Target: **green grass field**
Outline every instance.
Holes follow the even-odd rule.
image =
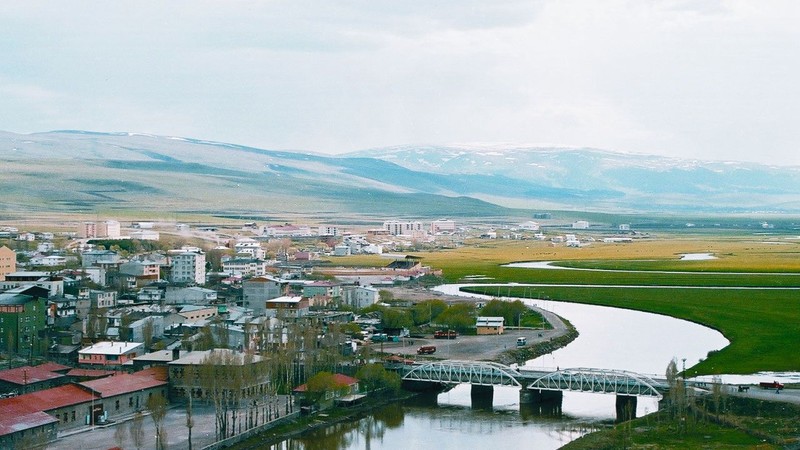
[[[796,350],[800,344],[800,290],[792,289],[800,287],[800,243],[796,240],[781,240],[779,245],[758,236],[691,237],[681,236],[622,245],[600,245],[579,249],[570,249],[533,241],[473,241],[459,249],[414,254],[423,257],[424,264],[441,269],[448,282],[466,282],[468,276],[483,276],[487,278],[476,283],[503,283],[570,284],[624,286],[687,286],[680,289],[597,287],[574,288],[566,287],[503,287],[500,294],[524,297],[547,296],[552,299],[625,308],[663,314],[692,321],[719,330],[731,343],[727,348],[711,354],[699,364],[687,370],[692,374],[739,373],[744,374],[762,371],[800,371],[800,353]],[[517,261],[566,261],[567,266],[634,271],[629,273],[621,272],[509,268],[502,265]],[[679,253],[713,253],[720,259],[705,261],[680,261]],[[364,264],[369,258],[353,258],[351,264]],[[496,295],[497,287],[475,290]],[[654,270],[678,271],[691,273],[658,273]],[[720,289],[699,289],[699,287],[716,287]]]

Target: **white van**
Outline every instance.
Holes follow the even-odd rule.
[[[526,339],[526,337],[518,337],[517,340],[517,346],[525,346],[527,342]]]

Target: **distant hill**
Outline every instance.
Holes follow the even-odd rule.
[[[381,217],[485,217],[526,215],[525,210],[560,209],[605,212],[741,213],[752,212],[800,212],[800,168],[775,167],[766,165],[682,160],[590,150],[505,147],[451,147],[411,146],[369,150],[336,157],[310,153],[268,150],[200,140],[129,133],[99,133],[79,131],[59,131],[24,135],[0,132],[0,212],[142,210],[231,214],[316,214],[329,220],[342,214]]]

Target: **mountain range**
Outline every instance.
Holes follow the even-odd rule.
[[[343,214],[382,217],[465,217],[524,216],[531,211],[564,210],[621,213],[799,213],[800,205],[800,167],[747,163],[688,160],[645,155],[625,154],[585,148],[549,148],[500,145],[406,146],[373,149],[333,156],[307,152],[272,150],[194,139],[131,133],[102,133],[82,131],[57,131],[31,134],[0,133],[0,213],[23,213],[27,211],[97,212],[117,210],[228,214],[283,217],[293,214],[313,214],[329,220]]]

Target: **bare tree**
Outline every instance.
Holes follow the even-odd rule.
[[[156,450],[163,450],[165,447],[165,440],[161,438],[166,437],[166,430],[163,426],[163,422],[167,412],[167,408],[168,404],[165,398],[159,394],[149,396],[145,407],[150,411],[150,415],[156,430]]]
[[[154,321],[152,318],[148,318],[144,323],[142,328],[142,332],[144,343],[145,349],[150,349],[151,347],[154,335]]]
[[[132,440],[137,450],[141,449],[144,442],[144,431],[143,427],[144,417],[141,412],[137,411],[134,415],[133,419],[129,424],[129,432]]]
[[[117,425],[114,434],[114,440],[119,448],[123,448],[124,444],[127,439],[127,429],[121,425]]]

